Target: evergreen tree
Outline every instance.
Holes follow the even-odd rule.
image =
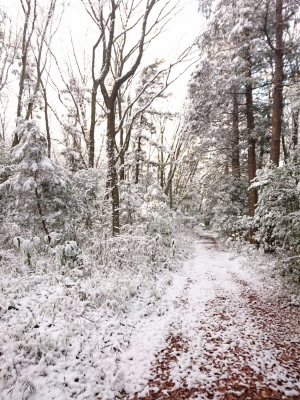
[[[40,131],[35,121],[31,120],[27,121],[19,117],[15,134],[18,139],[18,144],[14,146],[11,152],[14,162],[14,166],[10,175],[5,182],[1,184],[1,188],[5,193],[8,203],[7,211],[9,217],[22,226],[30,227],[34,231],[38,230],[42,227],[49,245],[51,242],[51,229],[63,229],[68,209],[68,201],[66,196],[67,190],[67,181],[57,165],[47,156],[47,141],[44,135]]]

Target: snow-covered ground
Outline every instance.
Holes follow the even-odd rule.
[[[184,262],[182,268],[159,275],[154,290],[144,290],[141,295],[132,298],[124,304],[123,310],[113,311],[102,307],[98,309],[85,307],[80,302],[77,309],[72,306],[72,313],[68,312],[68,304],[65,300],[66,296],[72,296],[71,289],[58,284],[56,288],[36,285],[36,291],[32,288],[22,298],[18,297],[13,301],[14,290],[12,290],[9,310],[1,310],[0,329],[0,398],[16,400],[25,399],[35,400],[86,399],[102,399],[129,398],[138,392],[141,397],[154,389],[150,381],[155,379],[154,367],[158,353],[166,347],[170,335],[180,337],[187,345],[185,349],[177,354],[177,361],[170,364],[170,376],[176,388],[186,384],[188,388],[199,385],[208,390],[218,399],[217,382],[225,379],[228,372],[240,374],[242,383],[244,378],[240,372],[245,365],[263,372],[265,382],[277,388],[280,380],[280,388],[287,396],[297,395],[296,388],[299,384],[286,366],[279,362],[276,351],[269,345],[266,335],[247,310],[246,301],[241,292],[247,284],[258,294],[267,287],[274,291],[276,284],[268,281],[255,270],[247,268],[247,260],[235,256],[222,248],[210,233],[203,231],[195,242],[195,253],[193,258]],[[232,355],[237,347],[249,356]],[[27,285],[18,281],[18,285]],[[199,399],[206,399],[199,394]]]

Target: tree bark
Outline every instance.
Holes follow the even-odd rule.
[[[232,172],[234,177],[240,178],[240,165],[239,144],[239,118],[238,101],[237,96],[238,95],[234,94],[233,99],[233,130],[232,151]]]
[[[172,181],[170,182],[169,195],[169,204],[171,210],[173,207],[173,196],[172,185]]]
[[[38,192],[37,188],[35,188],[35,195],[37,203],[37,206],[38,212],[40,216],[43,228],[47,236],[49,245],[51,242],[51,238],[49,230],[45,219],[43,215],[40,199],[40,196]],[[37,172],[35,172],[34,177],[35,182],[37,182]]]
[[[120,170],[119,174],[120,178],[120,181],[125,181],[125,169],[124,165],[125,163],[125,155],[124,151],[121,150],[120,155]]]
[[[139,136],[138,139],[137,144],[136,161],[135,178],[135,184],[138,184],[139,182],[140,164],[141,146],[141,136]]]
[[[276,37],[275,60],[274,88],[273,97],[272,131],[270,159],[277,167],[279,165],[280,153],[280,145],[282,122],[283,100],[283,14],[282,16],[283,9],[283,0],[276,0]]]
[[[248,62],[248,67],[246,73],[246,116],[247,120],[248,140],[248,182],[250,187],[251,181],[255,178],[256,174],[256,153],[255,149],[256,145],[256,141],[253,135],[254,128],[255,126],[254,122],[253,99],[253,91],[251,79],[252,76],[251,71],[251,61],[249,52],[247,52],[246,58]],[[248,215],[253,217],[255,213],[255,206],[257,202],[257,192],[254,188],[248,191]]]
[[[99,86],[99,82],[94,82],[92,90],[91,101],[91,118],[89,134],[89,166],[90,168],[94,168],[95,153],[95,136],[96,116],[97,92]]]
[[[41,80],[41,85],[43,94],[44,102],[44,108],[45,122],[47,141],[47,152],[48,158],[51,158],[51,138],[49,120],[49,114],[48,110],[49,106],[48,105],[47,90],[45,86]]]
[[[173,167],[173,165],[171,165],[170,170],[168,176],[167,184],[165,188],[164,192],[167,196],[169,193],[171,189],[172,191],[172,184],[174,175],[176,171],[177,166],[176,163]]]
[[[123,148],[124,144],[124,130],[123,126],[121,126],[120,131],[120,152],[119,156],[120,160],[120,166],[119,177],[120,181],[125,181],[125,165],[124,167],[125,161],[125,152]],[[119,117],[119,121],[121,121],[122,117],[122,103],[120,93],[117,98],[118,102],[118,109]]]
[[[119,195],[118,178],[116,166],[115,147],[115,110],[114,103],[112,101],[108,111],[107,120],[107,153],[108,163],[107,184],[108,188],[111,192],[112,198],[112,232],[113,236],[118,235],[120,230],[119,207],[120,203],[119,199]]]
[[[263,135],[260,139],[258,144],[259,148],[259,154],[258,161],[257,165],[258,169],[262,169],[263,167],[263,163],[265,151],[265,138]]]
[[[163,130],[161,133],[161,147],[162,145],[160,152],[160,164],[161,162],[160,169],[160,185],[163,189],[164,185],[164,155],[163,148],[162,148],[164,143]]]
[[[283,148],[284,162],[286,164],[289,157],[289,153],[285,142],[285,138],[284,135],[281,135],[282,147]]]
[[[292,111],[292,119],[293,129],[292,136],[293,148],[296,149],[298,145],[298,139],[299,121],[299,110],[295,110],[297,111]]]

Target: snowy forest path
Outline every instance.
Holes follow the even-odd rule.
[[[195,244],[196,253],[194,258],[184,263],[183,272],[186,278],[184,288],[179,295],[177,319],[171,325],[166,347],[158,353],[152,370],[153,376],[148,385],[148,394],[136,392],[135,399],[142,398],[147,400],[162,399],[222,399],[226,400],[241,399],[300,399],[300,309],[290,306],[283,306],[276,298],[276,283],[264,279],[242,265],[243,261],[222,248],[222,244],[208,231],[201,231]],[[134,398],[124,394],[124,399]]]

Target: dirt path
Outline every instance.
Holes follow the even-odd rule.
[[[202,234],[197,242],[195,257],[186,268],[187,279],[183,292],[179,295],[180,305],[180,316],[173,325],[166,346],[157,356],[156,363],[153,367],[153,379],[149,383],[149,394],[143,397],[137,393],[134,398],[153,399],[222,399],[226,400],[241,399],[300,399],[300,309],[293,307],[285,307],[279,302],[275,300],[276,284],[255,279],[255,275],[247,272],[220,247],[216,239],[208,234]],[[133,398],[124,393],[124,399]]]

